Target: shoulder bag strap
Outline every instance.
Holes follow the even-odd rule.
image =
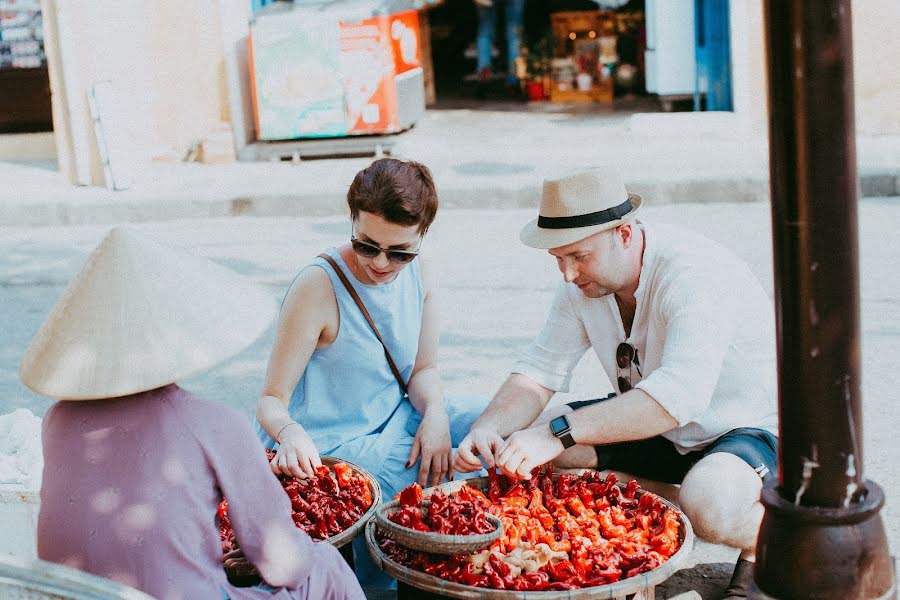
[[[340,267],[332,257],[324,253],[317,255],[321,258],[325,260],[331,265],[352,298],[371,327],[377,338],[382,345],[384,350],[385,356],[392,372],[404,393],[407,393],[407,386],[403,379],[380,333],[358,294]]]

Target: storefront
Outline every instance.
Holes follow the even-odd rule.
[[[554,104],[594,103],[603,109],[634,106],[636,98],[646,100],[638,105],[663,110],[732,110],[728,0],[524,0],[479,0],[480,5],[469,0],[447,0],[428,12],[438,105],[472,101],[484,107],[514,99],[535,101],[546,100]],[[490,40],[490,59],[486,59],[484,38]],[[516,44],[516,22],[521,24],[520,43]],[[508,60],[518,46],[518,59]]]
[[[174,0],[121,2],[112,0],[0,0],[3,36],[0,52],[3,75],[11,72],[14,43],[17,58],[42,41],[39,67],[16,58],[17,74],[41,75],[31,100],[22,101],[27,87],[11,84],[0,90],[0,130],[7,132],[41,128],[49,131],[47,72],[52,92],[52,133],[0,135],[0,160],[56,157],[60,170],[75,184],[103,183],[103,166],[95,150],[95,132],[86,97],[97,82],[112,81],[123,100],[115,104],[121,114],[109,115],[109,131],[128,133],[128,157],[138,163],[185,160],[197,144],[214,137],[226,140],[233,132],[235,153],[259,140],[250,88],[248,41],[254,12],[271,8],[266,0]],[[524,0],[521,33],[527,56],[518,99],[510,99],[505,88],[505,27],[498,16],[491,60],[493,88],[477,85],[477,10],[473,0],[411,1],[402,9],[417,8],[422,80],[426,105],[451,109],[461,99],[465,108],[525,110],[651,110],[660,126],[722,128],[751,136],[764,135],[767,124],[761,1],[693,0],[602,0],[602,9],[589,0]],[[886,68],[895,35],[891,25],[900,15],[900,3],[882,0],[853,5],[857,131],[865,135],[899,133],[896,107],[900,105],[900,71]],[[559,98],[587,92],[590,101],[558,104],[549,100],[525,102],[531,81],[536,95]],[[38,28],[33,14],[25,29],[31,39],[7,39],[8,24],[16,36],[24,36],[19,11],[41,11]],[[717,115],[664,115],[664,109],[718,111]],[[44,140],[40,147],[29,147],[33,135]],[[507,0],[493,0],[499,13]],[[628,106],[636,98],[642,103],[637,109]]]

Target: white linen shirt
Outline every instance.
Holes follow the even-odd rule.
[[[611,382],[617,382],[616,347],[625,340],[637,349],[642,377],[634,367],[628,370],[633,386],[646,392],[676,420],[679,426],[663,434],[682,454],[702,448],[729,430],[741,427],[763,428],[777,435],[777,406],[775,321],[773,304],[748,265],[722,246],[698,234],[676,226],[639,224],[646,237],[639,284],[635,294],[637,303],[630,337],[626,335],[614,294],[588,299],[574,284],[561,282],[545,325],[533,343],[525,351],[512,372],[523,374],[551,391],[568,392],[572,371],[589,346],[593,348]]]

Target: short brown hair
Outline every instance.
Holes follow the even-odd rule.
[[[375,161],[371,165],[357,173],[347,193],[347,200],[351,213],[351,217],[355,220],[361,212],[368,212],[382,217],[390,222],[405,226],[418,225],[418,231],[424,235],[436,216],[438,200],[434,182],[430,170],[425,166],[415,161],[403,161],[391,158],[384,158]]]

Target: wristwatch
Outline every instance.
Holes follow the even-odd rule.
[[[550,421],[549,425],[550,429],[554,436],[561,440],[563,446],[567,449],[577,444],[576,443],[571,434],[571,427],[567,415],[562,415]]]

